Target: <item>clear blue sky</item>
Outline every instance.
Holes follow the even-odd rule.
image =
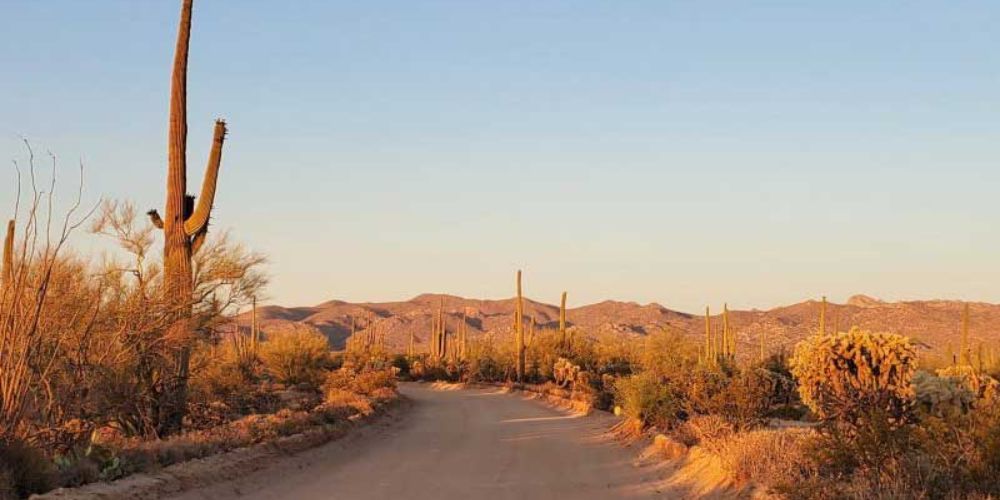
[[[949,297],[1000,302],[1000,3],[983,1],[701,2],[496,1],[296,2],[199,0],[196,4],[190,79],[190,183],[199,185],[213,117],[225,117],[230,122],[215,222],[271,257],[272,301],[297,306],[335,298],[354,300],[403,299],[427,290],[483,297],[509,296],[515,268],[524,268],[528,295],[553,302],[568,288],[572,305],[609,298],[656,302],[687,311],[726,301],[737,307],[767,307],[825,294],[838,301],[860,291],[890,299]],[[163,203],[168,79],[179,1],[2,0],[0,9],[0,158],[22,157],[18,135],[60,155],[68,172],[80,157],[88,166],[89,192],[158,207]],[[1,192],[0,207],[10,207],[11,193]]]

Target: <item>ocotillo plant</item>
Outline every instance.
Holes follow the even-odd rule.
[[[516,375],[518,383],[523,383],[524,379],[526,360],[526,354],[523,319],[522,273],[521,270],[517,270],[516,281],[517,295],[515,307],[515,331]]]
[[[3,261],[2,272],[3,286],[6,288],[10,287],[13,280],[13,260],[14,248],[15,224],[15,220],[9,220],[6,233],[3,252]]]
[[[182,0],[181,16],[176,44],[171,82],[168,143],[168,171],[165,210],[163,219],[154,209],[148,213],[154,225],[164,230],[164,291],[166,301],[176,313],[176,320],[167,332],[167,338],[176,343],[177,347],[174,362],[175,372],[165,393],[158,430],[162,435],[180,431],[186,406],[191,337],[191,319],[193,296],[192,254],[196,253],[205,241],[214,200],[226,129],[224,120],[216,120],[212,145],[200,196],[195,207],[195,199],[187,194],[187,169],[186,161],[187,139],[187,70],[193,0]]]

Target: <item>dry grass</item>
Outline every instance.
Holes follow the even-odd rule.
[[[734,433],[704,440],[701,445],[717,455],[723,468],[739,484],[755,484],[767,487],[794,484],[815,475],[816,471],[812,460],[808,455],[809,446],[815,438],[815,432],[809,429],[793,428],[784,429],[765,429]]]

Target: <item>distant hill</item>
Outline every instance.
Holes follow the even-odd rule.
[[[387,343],[392,350],[404,351],[412,330],[418,345],[425,346],[432,319],[439,305],[443,306],[448,332],[455,331],[464,311],[471,338],[488,331],[509,332],[513,319],[514,299],[484,300],[437,294],[423,294],[407,301],[376,303],[352,303],[334,300],[310,307],[265,306],[258,309],[258,317],[263,332],[291,328],[314,328],[325,335],[334,349],[342,349],[353,325],[356,331],[365,331],[373,320],[387,333]],[[827,324],[830,330],[838,326],[843,330],[856,326],[875,331],[890,331],[910,336],[938,355],[958,349],[963,302],[944,300],[897,302],[886,302],[859,294],[843,304],[828,303]],[[567,309],[569,326],[590,336],[609,333],[640,337],[664,329],[681,332],[700,340],[704,334],[704,316],[675,311],[654,303],[644,305],[607,300],[603,302]],[[818,328],[819,302],[812,300],[763,311],[730,310],[730,319],[742,353],[757,353],[762,333],[767,351],[788,349]],[[988,348],[1000,347],[1000,305],[985,303],[970,303],[970,340],[975,349],[981,342]],[[558,327],[558,306],[525,299],[525,318],[534,317],[539,329]],[[248,311],[238,317],[242,324],[250,324]],[[713,311],[713,325],[721,324],[719,311]]]

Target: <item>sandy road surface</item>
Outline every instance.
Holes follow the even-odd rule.
[[[403,384],[401,392],[415,402],[406,417],[390,426],[378,428],[355,438],[338,441],[297,455],[247,477],[188,492],[177,498],[218,500],[227,498],[274,499],[518,499],[676,498],[676,492],[666,491],[660,478],[662,471],[656,466],[635,464],[635,451],[602,436],[615,420],[607,415],[582,416],[565,413],[519,395],[488,389],[442,390],[416,384]]]

